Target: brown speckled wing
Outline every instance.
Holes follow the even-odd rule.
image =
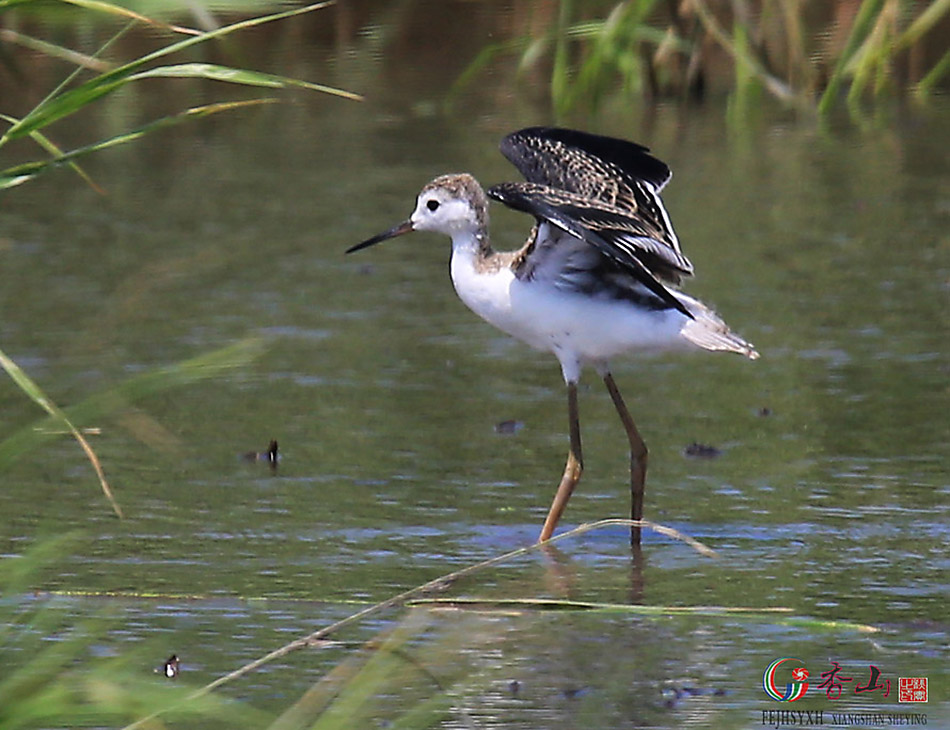
[[[573,130],[550,127],[532,127],[515,132],[502,139],[500,150],[524,176],[528,182],[576,195],[581,200],[589,201],[593,207],[609,211],[610,219],[625,216],[646,229],[657,244],[668,248],[682,275],[689,275],[693,268],[683,255],[659,193],[673,175],[668,166],[650,154],[647,148],[632,142]]]

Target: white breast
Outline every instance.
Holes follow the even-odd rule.
[[[568,292],[543,279],[519,280],[507,266],[488,272],[477,269],[477,255],[468,247],[454,245],[451,266],[451,275],[457,293],[464,303],[478,315],[496,327],[538,349],[553,352],[560,361],[566,378],[576,380],[584,363],[605,364],[611,357],[625,352],[688,348],[691,344],[679,333],[688,319],[675,310],[652,311],[639,308],[624,300],[588,297],[580,293]]]
[[[451,262],[451,275],[454,287],[461,300],[473,311],[488,322],[509,334],[543,349],[547,349],[544,344],[530,339],[530,332],[525,332],[520,321],[523,313],[514,310],[512,306],[512,287],[517,281],[512,270],[505,265],[489,273],[476,268],[477,256],[469,247],[454,247]]]

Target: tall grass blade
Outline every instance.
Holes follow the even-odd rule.
[[[92,448],[66,415],[56,404],[52,402],[40,388],[16,363],[0,349],[0,364],[20,388],[35,402],[55,419],[65,426],[80,445],[90,462],[100,482],[101,487],[112,507],[117,517],[123,518],[123,512],[114,497],[98,458]]]
[[[205,63],[189,63],[157,67],[128,76],[129,81],[141,79],[161,77],[168,78],[200,78],[249,86],[273,88],[301,88],[340,96],[354,100],[361,100],[360,95],[328,86],[266,73]]]
[[[817,108],[819,115],[827,115],[839,94],[850,62],[873,26],[885,0],[864,0],[859,8],[847,40],[825,89],[819,101]]]
[[[264,98],[249,100],[218,103],[191,108],[177,114],[156,120],[136,129],[71,151],[50,159],[20,164],[0,171],[0,191],[23,183],[55,167],[65,164],[71,164],[77,158],[112,147],[134,141],[157,130],[167,128],[191,119],[240,108],[275,103],[277,99]]]
[[[292,706],[285,710],[267,730],[299,730],[310,725],[326,709],[343,686],[349,683],[362,669],[367,659],[359,652],[339,662],[307,690]]]
[[[32,587],[30,582],[39,572],[52,565],[77,544],[80,533],[75,531],[53,535],[33,542],[17,559],[5,559],[0,562],[0,591],[5,595],[22,592]]]
[[[112,64],[99,60],[94,57],[30,36],[22,34],[10,29],[0,28],[0,41],[16,44],[51,57],[59,59],[76,66],[98,72],[104,72],[112,69]]]
[[[478,74],[482,71],[494,60],[496,56],[518,50],[527,41],[519,40],[507,42],[495,43],[485,46],[467,66],[451,85],[445,95],[445,104],[450,108],[462,91],[470,85]]]
[[[219,376],[229,370],[245,367],[263,352],[267,342],[259,338],[250,338],[179,363],[157,369],[151,372],[139,375],[108,390],[91,396],[78,404],[65,409],[70,419],[78,423],[86,423],[102,418],[129,403],[159,392]],[[51,426],[55,426],[58,419],[45,419],[22,429],[0,442],[0,470],[32,450],[42,443],[57,437]]]
[[[201,35],[201,31],[185,27],[165,23],[140,14],[130,9],[100,0],[59,0],[62,2],[76,6],[84,9],[91,10],[126,18],[155,27],[166,29],[179,33],[196,36]]]
[[[950,12],[950,0],[933,0],[911,23],[908,27],[895,42],[895,51],[902,50],[916,43]]]
[[[888,73],[888,60],[893,57],[893,35],[890,31],[896,23],[900,4],[895,0],[885,0],[885,3],[865,41],[855,53],[846,70],[853,77],[847,96],[848,107],[855,113],[859,112],[858,104],[868,85],[876,78],[878,88]]]
[[[464,645],[473,641],[472,633],[456,624],[442,633],[435,619],[440,615],[432,611],[416,609],[407,613],[397,625],[361,645],[361,650],[343,659],[317,681],[294,705],[284,712],[268,730],[330,730],[377,726],[410,729],[434,727],[448,715],[454,703],[450,689],[457,685],[461,676],[471,674],[463,657]]]
[[[560,0],[555,42],[554,61],[551,79],[551,94],[557,117],[563,116],[569,108],[571,102],[570,97],[570,67],[568,52],[567,32],[571,15],[572,0]]]
[[[40,132],[36,131],[30,135],[38,145],[51,154],[55,160],[64,157],[66,153],[63,152],[59,147]],[[105,195],[105,191],[74,161],[70,161],[66,163],[94,190],[101,195]],[[19,184],[32,178],[32,175],[21,175],[15,178],[13,185]],[[0,119],[11,124],[16,123],[16,119],[0,113]],[[3,190],[3,175],[0,171],[0,190]]]
[[[914,93],[919,97],[924,97],[931,93],[934,87],[941,81],[944,76],[950,74],[950,50],[944,54],[944,55],[920,81],[917,85]]]
[[[547,52],[552,40],[548,33],[543,36],[527,42],[518,64],[518,74],[522,73],[538,64]]]
[[[358,673],[337,692],[329,706],[323,710],[315,723],[310,726],[312,730],[344,730],[355,727],[369,727],[373,722],[372,712],[375,708],[373,699],[409,680],[408,674],[416,668],[402,656],[402,651],[410,641],[424,632],[431,616],[427,611],[413,611],[375,648]]]
[[[242,21],[173,43],[107,72],[55,97],[40,103],[0,138],[0,146],[10,141],[27,135],[34,130],[43,128],[78,111],[129,82],[128,78],[150,63],[171,54],[182,51],[195,45],[239,31],[275,21],[307,13],[328,6],[330,2],[319,3]],[[356,94],[334,90],[337,95],[353,98],[360,98]]]
[[[806,33],[803,27],[804,22],[801,13],[800,0],[780,0],[780,9],[783,26],[783,35],[788,55],[788,80],[791,87],[796,88],[801,92],[812,95],[814,86],[814,72],[809,60],[806,48]]]
[[[46,568],[77,548],[76,533],[36,540],[18,556],[0,561],[0,670],[0,727],[9,730],[61,727],[113,727],[145,712],[161,709],[187,695],[189,687],[142,674],[140,654],[123,644],[119,658],[102,659],[103,642],[117,640],[108,636],[108,617],[96,615],[77,621],[73,610],[60,611],[56,602],[38,600],[32,593]],[[192,721],[182,727],[264,727],[273,717],[247,705],[211,695],[183,709],[175,719]]]
[[[453,697],[446,691],[437,693],[433,696],[415,704],[388,725],[388,730],[420,730],[439,726],[450,713],[454,703]],[[478,728],[477,724],[470,722],[467,726],[471,728]]]
[[[37,106],[48,103],[53,99],[75,79],[82,73],[83,66],[78,66],[69,74],[54,88],[49,92]],[[134,26],[134,21],[130,21],[124,27],[119,29],[111,38],[98,48],[92,58],[97,60],[114,44]],[[0,137],[0,147],[3,143],[3,137]],[[16,124],[21,123],[23,120],[18,120]]]
[[[616,613],[631,613],[649,615],[679,614],[686,615],[718,615],[745,614],[769,616],[776,614],[791,614],[793,609],[781,606],[759,607],[702,605],[696,606],[631,604],[627,603],[607,603],[562,599],[540,598],[488,598],[468,597],[442,598],[437,597],[416,599],[407,602],[407,606],[438,606],[479,610],[509,611],[514,610],[529,610],[555,612]]]
[[[800,100],[786,83],[769,73],[761,61],[751,54],[747,45],[738,44],[721,26],[704,0],[690,0],[691,7],[695,10],[698,17],[709,34],[737,63],[741,63],[754,74],[771,94],[783,102],[795,106],[801,106]]]
[[[462,578],[543,549],[548,546],[577,537],[588,532],[606,527],[621,526],[638,526],[649,529],[685,543],[698,553],[707,557],[716,557],[716,553],[704,544],[672,528],[645,520],[635,521],[624,519],[606,519],[592,523],[588,523],[558,535],[543,543],[535,543],[460,569],[377,603],[293,642],[207,685],[205,690],[209,691],[265,664],[299,649],[306,648],[340,630],[387,609],[403,605],[409,600],[433,591],[441,590]]]
[[[134,25],[133,20],[123,28],[118,31],[91,56],[86,63],[80,64],[53,89],[46,96],[41,103],[45,103],[54,98],[65,88],[91,63],[102,63],[98,59]],[[32,131],[29,136],[48,152],[52,153],[57,158],[63,156],[62,152],[47,138],[38,131]],[[4,180],[0,175],[0,190],[21,184],[33,178],[33,174],[20,174]],[[101,194],[105,192],[75,163],[70,161],[69,166],[94,189]],[[2,118],[14,126],[21,121],[5,115]],[[107,65],[106,70],[112,67]]]
[[[618,75],[623,89],[632,92],[639,88],[639,81],[642,76],[639,57],[636,51],[638,42],[643,35],[642,30],[645,16],[652,8],[654,0],[639,3],[618,3],[602,23],[587,23],[576,26],[572,31],[591,35],[590,50],[587,57],[578,70],[575,97],[582,93],[590,100],[591,108],[596,108],[609,80]]]
[[[751,57],[751,45],[749,41],[747,25],[738,22],[734,25],[733,40],[737,52],[734,58],[734,87],[729,96],[727,107],[727,117],[731,127],[740,128],[747,123],[750,111],[753,107],[754,92],[757,88],[757,76],[747,60]]]

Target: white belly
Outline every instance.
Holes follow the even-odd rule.
[[[476,271],[473,258],[455,250],[452,259],[451,270],[454,287],[462,301],[478,315],[496,327],[538,349],[556,353],[566,378],[576,380],[581,366],[588,363],[604,366],[611,357],[628,352],[688,348],[691,344],[679,334],[688,319],[676,310],[646,310],[622,299],[592,298],[580,293],[561,290],[542,280],[521,281],[506,266],[488,274]]]

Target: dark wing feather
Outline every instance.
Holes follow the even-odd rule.
[[[684,256],[658,240],[658,232],[646,220],[630,216],[627,211],[595,199],[587,198],[576,193],[532,183],[505,183],[495,187],[506,192],[509,198],[518,196],[544,202],[548,206],[556,208],[561,216],[596,234],[608,244],[622,251],[625,255],[635,258],[658,278],[678,284],[681,276],[689,276],[692,272],[692,265]]]
[[[659,192],[671,178],[672,173],[666,164],[649,154],[649,148],[633,142],[574,130],[552,127],[530,127],[507,135],[500,144],[501,151],[529,181],[584,193],[593,196],[593,189],[578,190],[575,186],[586,187],[598,179],[604,184],[619,179],[634,188],[639,181],[647,181]],[[567,168],[564,163],[572,156],[576,156],[576,162]]]
[[[500,146],[502,152],[529,182],[576,194],[582,198],[604,204],[640,223],[649,230],[654,248],[664,246],[675,256],[680,275],[690,275],[693,267],[683,255],[659,193],[672,176],[668,165],[649,154],[647,148],[632,142],[578,131],[551,127],[533,127],[514,132],[503,139]]]
[[[604,256],[617,264],[667,304],[692,318],[685,306],[660,282],[653,271],[673,268],[674,261],[668,248],[651,238],[648,229],[639,230],[627,214],[577,194],[531,183],[503,183],[487,189],[487,195],[510,207],[549,222],[574,236],[591,244]],[[656,250],[651,250],[652,243]]]

